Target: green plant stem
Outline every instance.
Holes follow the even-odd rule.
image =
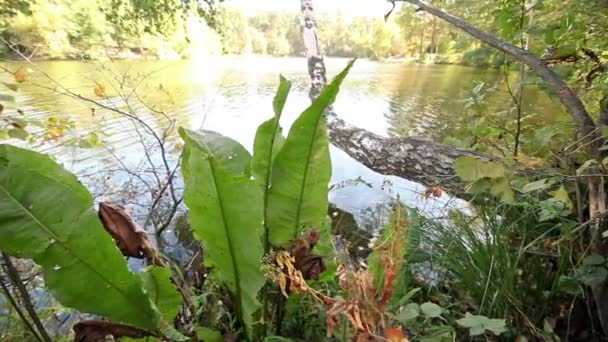
[[[9,288],[4,283],[4,282],[0,277],[0,286],[4,292],[5,296],[11,305],[15,310],[23,322],[33,335],[38,341],[43,342],[42,338],[38,334],[36,330],[29,321],[19,306],[17,302],[10,292]]]
[[[6,272],[9,278],[18,291],[22,300],[26,310],[38,330],[43,341],[48,342],[52,342],[52,340],[45,329],[38,315],[35,310],[28,291],[23,283],[20,278],[18,271],[12,262],[9,256],[2,252],[2,257],[4,261],[5,267]]]

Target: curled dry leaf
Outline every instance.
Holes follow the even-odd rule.
[[[129,326],[105,321],[95,320],[90,320],[88,321],[82,321],[74,325],[73,329],[75,333],[74,342],[90,342],[107,341],[106,336],[112,336],[116,339],[126,337],[135,339],[139,339],[151,336],[156,336],[152,333],[144,330]]]
[[[305,240],[301,239],[296,240],[293,246],[290,248],[289,253],[294,257],[295,261],[294,265],[297,270],[301,272],[304,279],[307,280],[311,279],[318,280],[321,273],[325,271],[326,268],[322,257],[318,255],[312,254],[312,250],[320,240],[320,234],[316,231],[310,231]]]
[[[409,342],[409,339],[408,339],[406,334],[401,327],[396,327],[394,328],[386,329],[384,335],[387,341],[392,342]]]
[[[99,204],[99,210],[98,215],[108,233],[113,237],[122,253],[126,256],[138,258],[146,258],[148,261],[157,266],[164,266],[164,262],[159,256],[154,246],[149,239],[147,234],[127,213],[123,206],[103,202]]]

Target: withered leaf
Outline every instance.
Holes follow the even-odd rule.
[[[106,337],[110,335],[116,338],[128,337],[131,338],[138,339],[151,336],[157,336],[152,333],[144,330],[129,326],[105,321],[95,320],[90,320],[88,321],[82,321],[74,325],[73,329],[75,333],[74,342],[91,342],[106,341]]]
[[[310,231],[305,240],[301,239],[296,240],[289,252],[294,257],[295,261],[294,265],[296,269],[300,271],[305,280],[313,279],[317,280],[322,272],[325,271],[325,267],[322,256],[312,254],[312,250],[318,242],[320,238],[320,234],[315,231]]]
[[[123,255],[142,259],[145,258],[153,264],[159,266],[164,266],[164,263],[157,253],[156,249],[149,239],[147,233],[130,217],[122,206],[103,202],[99,204],[99,210],[98,215],[108,233],[113,237],[117,244]]]

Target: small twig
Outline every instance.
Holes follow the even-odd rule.
[[[48,342],[52,342],[52,340],[45,329],[38,315],[35,310],[28,291],[22,282],[18,271],[12,262],[9,256],[2,252],[2,257],[4,261],[5,270],[9,278],[18,291],[22,300],[26,310],[40,334],[43,341]]]
[[[28,329],[32,334],[38,341],[43,342],[42,338],[38,334],[36,330],[29,321],[19,306],[16,300],[12,295],[9,289],[0,276],[0,286],[4,293],[6,298],[9,302]]]

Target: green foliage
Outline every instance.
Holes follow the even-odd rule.
[[[261,241],[263,213],[263,193],[256,181],[250,178],[250,170],[251,156],[242,146],[230,139],[213,132],[197,133],[180,128],[180,134],[186,143],[182,161],[185,184],[185,202],[190,210],[189,221],[193,229],[195,237],[203,243],[206,254],[206,263],[216,268],[217,278],[234,292],[239,316],[249,333],[253,322],[253,315],[261,305],[256,298],[265,281],[261,271],[261,265],[264,249]]]
[[[263,219],[264,225],[264,245],[266,252],[269,248],[269,231],[267,223],[268,221],[268,203],[269,191],[271,184],[272,165],[277,154],[281,149],[284,143],[285,139],[282,134],[282,129],[279,122],[291,87],[291,83],[281,76],[280,79],[280,84],[273,102],[273,108],[275,116],[260,125],[257,131],[254,143],[254,151],[252,161],[252,176],[260,181],[262,185],[264,194],[264,215]]]
[[[489,178],[493,179],[505,177],[505,168],[500,164],[492,162],[484,161],[478,158],[472,157],[460,157],[455,162],[455,167],[457,175],[465,181],[476,181],[483,178]]]
[[[167,322],[173,322],[177,314],[182,301],[182,299],[174,285],[172,284],[171,280],[172,272],[167,268],[151,267],[140,274],[146,292],[152,302]]]
[[[0,226],[0,250],[20,258],[31,258],[41,266],[46,284],[60,302],[81,311],[98,314],[117,321],[156,331],[160,328],[162,319],[155,305],[148,296],[139,278],[130,272],[124,259],[109,236],[104,230],[93,208],[93,201],[89,193],[71,174],[43,155],[7,145],[0,145],[0,217],[4,218]],[[165,288],[172,286],[168,279],[156,279]]]
[[[209,328],[203,327],[198,327],[196,328],[197,336],[203,339],[203,341],[208,342],[222,342],[225,340],[224,339],[220,332],[214,330]]]
[[[507,331],[506,323],[504,319],[490,319],[484,316],[474,315],[467,313],[465,317],[457,321],[458,324],[463,327],[468,328],[471,336],[475,336],[483,334],[487,332],[487,331],[491,332],[495,335],[500,335]]]
[[[546,267],[546,258],[543,254],[537,255],[532,251],[546,251],[547,246],[552,246],[560,231],[572,226],[572,222],[564,217],[556,217],[540,223],[537,216],[540,208],[531,197],[514,204],[506,204],[486,199],[478,202],[473,217],[454,211],[450,214],[449,223],[443,224],[426,219],[420,221],[423,231],[421,244],[427,247],[423,250],[427,256],[416,263],[430,263],[433,270],[438,270],[436,287],[440,293],[432,292],[429,298],[443,298],[438,304],[450,305],[451,317],[474,310],[471,314],[489,317],[500,317],[514,323],[513,331],[528,329],[518,325],[520,317],[524,316],[540,327],[544,318],[554,314],[552,303],[561,302],[563,293],[557,290],[559,281],[566,285],[564,276],[569,276],[569,259],[568,253],[551,259],[552,267],[549,271]],[[568,241],[562,241],[563,250],[568,251]]]
[[[304,111],[294,123],[283,146],[274,159],[271,182],[268,197],[268,210],[267,223],[269,231],[269,241],[276,246],[287,246],[289,242],[296,238],[302,229],[321,227],[326,216],[328,200],[327,195],[331,172],[331,163],[329,155],[329,146],[325,121],[323,114],[334,101],[342,82],[355,61],[351,61],[343,72],[339,74],[332,83],[328,85],[308,109]]]
[[[65,59],[98,59],[105,58],[109,55],[116,58],[128,58],[136,49],[143,54],[164,58],[179,56],[191,56],[193,52],[203,50],[208,54],[220,53],[218,34],[207,26],[215,22],[216,9],[205,10],[196,2],[169,0],[156,1],[118,0],[103,2],[80,0],[71,1],[63,0],[54,1],[46,0],[29,1],[27,10],[14,10],[0,21],[0,32],[7,41],[19,47],[19,51],[28,55],[35,53],[36,58]],[[1,47],[8,52],[9,48],[2,43]]]

